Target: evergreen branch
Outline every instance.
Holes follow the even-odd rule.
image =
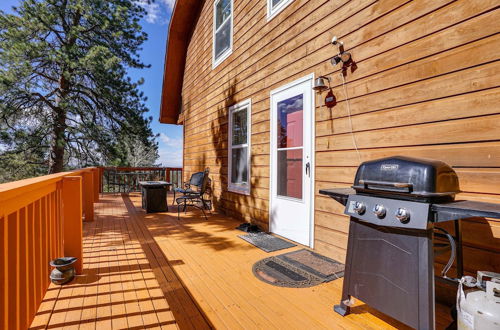
[[[64,40],[61,36],[60,34],[65,32],[63,31],[59,31],[54,28],[46,22],[38,15],[34,15],[40,23],[42,23],[45,27],[47,29],[53,33],[57,38],[62,45],[65,45],[65,41]]]
[[[0,158],[2,168],[17,169],[20,163],[27,164],[16,176],[59,171],[65,166],[105,160],[117,164],[126,165],[131,162],[141,162],[152,153],[153,163],[157,156],[157,145],[147,120],[142,117],[146,110],[143,96],[126,75],[129,67],[142,68],[146,67],[140,60],[138,53],[146,37],[137,23],[144,13],[133,0],[81,1],[57,0],[22,1],[14,16],[0,13],[0,103],[1,139],[22,156],[15,154]],[[139,149],[149,152],[144,158],[132,152]],[[5,180],[6,174],[0,172],[0,181]],[[48,172],[44,165],[50,167]]]
[[[54,106],[50,100],[49,100],[43,95],[38,92],[31,93],[32,96],[36,96],[38,97],[40,101],[42,101],[52,109],[52,110],[57,111],[59,110],[58,107]]]
[[[56,82],[57,84],[58,80],[46,74],[36,70],[35,68],[33,71],[33,72],[35,75],[36,76],[40,76],[50,81]]]

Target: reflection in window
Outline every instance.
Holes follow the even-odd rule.
[[[247,144],[247,108],[242,109],[237,111],[233,111],[232,116],[232,144],[234,145]]]
[[[213,58],[214,66],[221,62],[231,53],[232,49],[232,0],[219,0],[215,2],[214,17],[214,33]]]
[[[272,7],[273,9],[276,8],[276,7],[279,3],[285,1],[283,0],[272,0],[271,3],[272,3]]]
[[[290,4],[293,0],[268,0],[267,11],[267,16],[268,20],[269,20],[279,13],[281,11]]]
[[[234,184],[240,185],[248,183],[248,166],[247,157],[248,147],[233,147],[232,151],[231,164],[231,183]]]
[[[277,169],[278,185],[277,194],[280,196],[302,199],[303,149],[303,93],[281,101],[277,102]]]
[[[294,97],[278,102],[278,139],[277,147],[282,148],[299,147],[303,145],[303,95],[301,94]]]
[[[244,193],[248,194],[250,190],[250,186],[249,182],[250,176],[250,144],[249,127],[250,123],[251,103],[249,99],[245,101],[230,107],[229,112],[229,181],[228,188],[230,191]]]
[[[277,194],[280,196],[292,197],[293,198],[302,199],[302,173],[303,153],[302,149],[293,149],[289,150],[278,150],[278,179]]]

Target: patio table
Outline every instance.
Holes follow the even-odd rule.
[[[168,212],[167,193],[167,189],[173,184],[165,181],[140,181],[139,184],[141,186],[142,202],[142,208],[145,209],[147,213],[158,212]]]

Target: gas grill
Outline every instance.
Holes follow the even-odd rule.
[[[433,236],[445,237],[450,240],[451,258],[440,278],[449,282],[456,282],[463,274],[460,219],[475,217],[500,218],[500,204],[495,204],[470,201],[455,201],[455,195],[460,192],[458,177],[451,167],[440,161],[397,156],[366,162],[359,166],[352,189],[334,189],[320,190],[320,194],[329,196],[346,206],[344,213],[350,216],[349,236],[346,259],[346,265],[341,302],[333,308],[341,315],[348,315],[352,297],[356,297],[376,309],[412,327],[420,329],[433,329],[435,324],[434,309],[434,265]],[[455,220],[454,237],[444,230],[433,227],[436,223]],[[456,253],[457,278],[446,277],[446,272],[451,266]]]

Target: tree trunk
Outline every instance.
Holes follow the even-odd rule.
[[[73,71],[71,68],[64,67],[59,80],[59,85],[60,93],[54,113],[53,143],[51,147],[51,162],[49,170],[50,173],[57,173],[63,171],[64,165],[64,158],[66,142],[66,138],[65,134],[67,126],[66,123],[67,115],[65,107],[66,107],[65,102],[70,90],[70,79],[65,76],[65,73],[71,75]],[[66,54],[70,55],[70,49],[76,44],[76,36],[68,33],[70,31],[64,31],[70,36],[63,48]],[[81,17],[80,9],[78,9],[73,17],[72,24],[73,27],[79,26]]]
[[[69,90],[69,82],[62,74],[59,81],[60,95],[57,104],[54,110],[53,131],[53,137],[51,149],[51,162],[49,170],[49,173],[55,173],[62,172],[64,168],[64,157],[66,141],[65,133],[66,129],[66,114],[64,102]]]
[[[66,114],[64,110],[58,107],[58,112],[55,114],[53,132],[53,140],[51,148],[51,163],[49,173],[55,173],[62,172],[64,167],[64,158],[65,148],[66,140],[65,142],[66,119]]]

